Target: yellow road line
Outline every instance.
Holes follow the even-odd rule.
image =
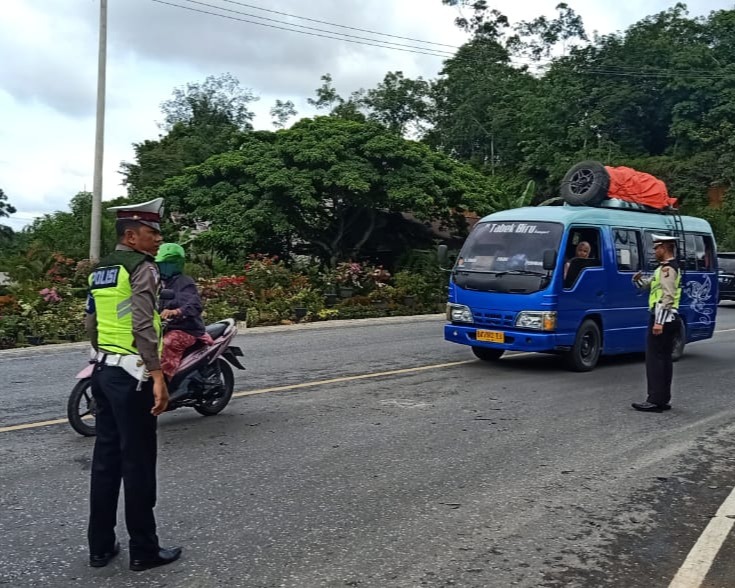
[[[341,377],[323,380],[287,385],[235,392],[232,398],[237,398],[274,392],[278,392],[315,387],[333,384],[397,375],[414,373],[463,365],[477,362],[476,359],[459,361],[408,368]],[[55,419],[51,420],[0,427],[0,433],[10,432],[43,427],[66,423],[68,419]],[[511,352],[507,357],[518,357],[533,355],[532,351],[515,353]],[[733,332],[735,328],[715,330],[714,333]]]
[[[233,394],[233,398],[249,396],[260,394],[315,387],[319,386],[388,376],[415,373],[473,363],[477,361],[473,359],[453,362],[379,372],[348,376],[316,381],[237,392]],[[0,433],[36,428],[66,423],[68,419],[56,419],[45,421],[0,427]]]
[[[296,384],[265,388],[238,392],[233,394],[234,398],[273,392],[278,392],[319,386],[361,380],[395,375],[415,373],[430,370],[457,366],[476,362],[476,360],[464,360],[460,361],[409,368],[341,377],[324,380],[307,382]]]
[[[0,427],[0,433],[22,430],[27,429],[36,428],[60,424],[68,422],[67,419],[56,419],[52,420],[30,423],[8,426],[4,427]]]

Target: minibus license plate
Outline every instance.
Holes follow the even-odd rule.
[[[477,330],[476,335],[476,339],[480,341],[496,343],[505,343],[504,332],[491,331],[481,330]]]

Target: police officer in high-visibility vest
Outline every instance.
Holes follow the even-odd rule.
[[[647,334],[646,353],[646,367],[648,394],[646,401],[631,404],[636,410],[648,412],[660,412],[670,409],[671,389],[673,370],[672,354],[676,338],[680,331],[680,321],[678,311],[681,295],[681,272],[675,255],[676,237],[660,235],[653,235],[653,246],[659,266],[651,278],[644,278],[639,271],[633,277],[633,282],[639,289],[649,289],[649,308],[650,314]]]
[[[91,474],[91,501],[88,534],[91,567],[104,567],[118,554],[119,548],[115,533],[118,499],[121,481],[125,488],[125,519],[129,537],[130,570],[139,571],[173,562],[181,556],[181,548],[161,548],[157,535],[154,508],[156,500],[157,416],[167,409],[168,393],[160,365],[161,321],[157,311],[157,300],[160,279],[154,257],[162,240],[160,228],[164,200],[160,198],[143,204],[110,208],[117,214],[116,227],[118,243],[114,252],[100,261],[90,274],[86,325],[94,348],[96,366],[90,383],[96,406],[96,437]]]

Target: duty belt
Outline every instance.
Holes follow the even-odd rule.
[[[134,354],[125,355],[119,354],[110,354],[104,351],[96,351],[92,350],[92,361],[100,365],[119,367],[126,371],[127,373],[140,382],[148,381],[150,376],[140,355]]]

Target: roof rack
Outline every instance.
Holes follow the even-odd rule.
[[[608,198],[600,203],[597,207],[604,208],[609,208],[629,210],[641,212],[664,214],[678,214],[678,210],[674,208],[669,208],[659,209],[641,204],[613,198]]]

